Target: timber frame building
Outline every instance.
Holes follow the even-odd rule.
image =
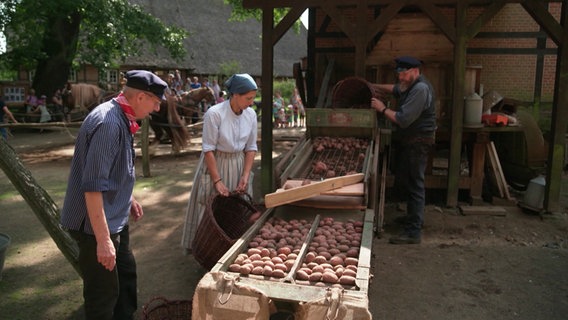
[[[551,212],[560,210],[561,179],[565,148],[565,137],[568,120],[568,96],[568,78],[562,76],[568,72],[568,0],[539,1],[535,0],[343,0],[282,0],[278,1],[256,0],[243,0],[243,7],[263,9],[262,53],[263,115],[271,115],[272,85],[274,58],[274,46],[306,9],[310,9],[308,37],[308,56],[302,73],[305,77],[307,107],[315,106],[324,75],[326,59],[334,58],[336,68],[335,77],[355,76],[362,77],[371,82],[386,80],[381,71],[394,57],[404,54],[414,55],[428,63],[444,65],[449,75],[442,107],[446,109],[450,134],[446,204],[452,208],[458,204],[459,178],[462,144],[466,72],[468,65],[483,60],[483,54],[509,58],[503,63],[522,68],[526,63],[527,56],[533,67],[532,77],[528,77],[531,90],[520,91],[532,93],[532,101],[538,103],[543,97],[552,99],[551,125],[548,146],[544,210]],[[272,126],[270,117],[262,117],[262,193],[269,193],[273,186],[271,150]],[[514,22],[496,18],[502,10],[518,10],[527,17],[522,23],[533,25],[532,31],[507,32],[487,32],[498,23],[506,24],[507,30],[515,30]],[[275,8],[290,8],[287,14],[276,26],[273,22]],[[425,28],[416,29],[415,24],[424,23],[424,17],[431,22],[429,35],[418,33]],[[501,49],[485,50],[482,41],[505,44]],[[547,81],[543,76],[547,71],[552,81]],[[514,45],[514,41],[525,41],[525,45]]]

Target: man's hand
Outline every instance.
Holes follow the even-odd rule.
[[[101,243],[97,242],[97,258],[98,262],[104,266],[107,270],[112,271],[116,264],[116,251],[112,241],[109,237]]]
[[[142,207],[139,202],[137,202],[133,197],[132,200],[130,214],[131,216],[135,222],[141,219],[143,216],[144,215]]]

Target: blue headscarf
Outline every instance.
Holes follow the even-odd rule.
[[[257,90],[258,88],[253,78],[249,74],[243,73],[245,74],[234,74],[225,82],[225,86],[231,94],[237,93],[238,94],[243,94],[253,90]]]

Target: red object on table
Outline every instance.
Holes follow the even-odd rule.
[[[506,126],[508,123],[508,117],[504,115],[498,114],[493,114],[485,115],[486,114],[482,115],[482,122],[487,126]]]

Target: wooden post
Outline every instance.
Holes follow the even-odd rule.
[[[262,44],[262,75],[261,82],[262,106],[261,129],[261,197],[271,192],[275,189],[273,175],[272,151],[273,135],[272,107],[273,77],[273,63],[274,49],[272,40],[273,38],[273,23],[274,15],[272,9],[265,8],[263,11],[262,26],[263,31]]]
[[[555,212],[560,211],[561,179],[563,168],[564,147],[566,130],[568,123],[568,92],[566,89],[568,85],[568,50],[568,1],[563,1],[561,21],[562,29],[563,30],[560,43],[558,43],[558,54],[556,68],[555,88],[554,92],[551,129],[551,136],[549,149],[544,202],[544,209],[549,212]]]
[[[30,207],[65,257],[71,264],[81,277],[81,273],[78,264],[79,249],[76,243],[67,232],[61,226],[59,222],[60,216],[59,210],[56,204],[45,190],[39,185],[30,172],[24,165],[10,145],[2,138],[0,138],[0,167]]]
[[[446,205],[450,207],[457,207],[458,200],[461,152],[463,125],[463,116],[464,100],[463,98],[466,57],[467,35],[467,26],[466,22],[467,14],[467,5],[461,1],[456,4],[456,41],[454,44],[454,70],[453,89],[454,89],[452,102],[453,106],[451,110],[451,127],[450,150],[448,173],[448,181]]]
[[[141,145],[143,168],[143,176],[146,177],[150,177],[151,175],[150,169],[149,152],[149,119],[147,116],[146,118],[142,120],[142,128],[141,132],[142,138],[142,147]]]

